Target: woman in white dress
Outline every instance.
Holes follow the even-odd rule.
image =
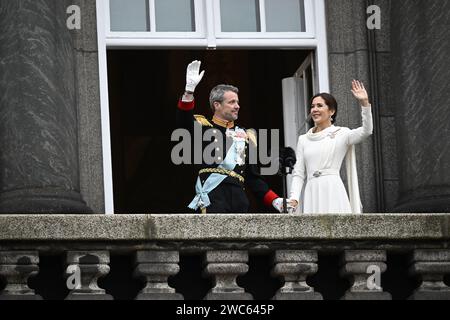
[[[361,82],[353,79],[351,91],[361,106],[362,126],[356,129],[334,126],[337,110],[336,100],[330,94],[322,93],[317,95],[312,98],[310,113],[314,126],[305,134],[299,137],[296,151],[297,161],[294,168],[290,196],[288,200],[289,205],[295,209],[301,201],[303,208],[303,213],[362,213],[362,208],[359,193],[355,156],[354,145],[359,143],[372,134],[373,126],[371,108],[366,90]],[[349,194],[348,195],[340,176],[340,169],[345,156],[346,164]],[[299,200],[303,186],[305,187],[302,201]]]

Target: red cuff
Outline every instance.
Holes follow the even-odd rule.
[[[180,99],[178,103],[178,108],[181,110],[185,111],[189,111],[193,109],[194,109],[194,104],[195,106],[194,100],[193,100],[189,102],[184,102]]]
[[[265,205],[269,207],[272,206],[272,202],[277,198],[279,198],[279,196],[271,190],[269,190],[265,195],[263,201]]]

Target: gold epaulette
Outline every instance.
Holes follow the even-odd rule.
[[[251,142],[256,148],[257,144],[257,139],[256,130],[254,129],[250,129],[246,130],[246,131],[248,138],[249,142]]]
[[[207,126],[212,127],[214,126],[202,115],[194,115],[195,120],[203,126]]]

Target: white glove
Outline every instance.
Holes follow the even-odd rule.
[[[283,198],[277,198],[273,200],[272,204],[275,209],[279,212],[281,213],[283,210]]]
[[[205,72],[205,71],[200,72],[199,74],[201,62],[196,60],[192,62],[187,66],[186,80],[186,84],[185,91],[193,93],[194,92],[196,87],[201,80]]]
[[[272,204],[275,209],[281,213],[283,212],[283,198],[277,198],[273,200]],[[286,200],[287,204],[287,212],[290,213],[294,213],[296,209],[296,208],[291,201],[293,199],[288,199]]]
[[[276,199],[272,201],[272,206],[280,212],[280,213],[283,212],[283,198],[276,198]],[[296,203],[291,201],[294,199],[286,199],[287,208],[287,212],[290,213],[294,213],[296,209],[297,211],[297,206],[293,204]]]

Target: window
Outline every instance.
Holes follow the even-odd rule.
[[[155,14],[155,32],[176,32],[180,31],[185,32],[195,32],[196,28],[195,23],[195,8],[193,0],[154,0],[155,6],[153,11]]]
[[[105,202],[105,212],[114,213],[110,126],[107,53],[108,49],[174,49],[179,50],[196,49],[238,49],[242,50],[261,49],[289,49],[313,51],[315,56],[317,89],[321,91],[329,91],[328,76],[328,56],[326,36],[325,9],[325,0],[96,0],[97,20],[102,137]]]
[[[149,21],[147,13],[148,11],[148,4],[146,0],[130,0],[126,1],[118,0],[110,0],[110,22],[111,20],[110,29],[112,31],[149,31]]]
[[[247,38],[251,32],[254,37],[289,37],[306,38],[311,36],[312,32],[312,26],[308,25],[308,34],[306,20],[307,16],[305,10],[311,13],[310,1],[304,0],[214,0],[216,15],[218,17],[216,26],[219,35],[226,36],[230,36],[229,32],[239,33],[242,37],[242,33],[246,33]]]
[[[267,32],[306,32],[305,17],[305,8],[303,0],[265,0],[266,26]]]
[[[203,0],[106,0],[107,22],[107,37],[112,39],[117,38],[175,38],[204,37],[202,20],[203,14]]]
[[[259,0],[220,0],[219,14],[221,23],[220,27],[222,32],[260,32],[261,30],[259,4]]]
[[[214,40],[219,39],[309,39],[315,38],[314,25],[314,5],[313,0],[104,0],[106,13],[106,31],[107,43],[114,45],[117,39],[127,40],[140,39],[201,39],[205,41],[190,43],[195,46],[215,47],[218,43]],[[140,45],[146,45],[141,40]]]

